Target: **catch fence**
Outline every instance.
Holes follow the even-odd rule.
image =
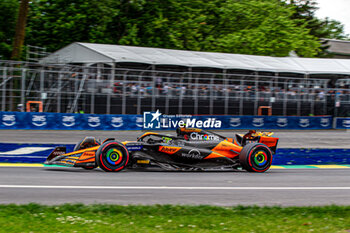
[[[330,78],[316,78],[303,75],[279,76],[278,74],[268,75],[261,72],[239,72],[230,70],[207,72],[201,72],[188,70],[183,72],[158,70],[153,68],[147,69],[113,68],[99,64],[86,67],[70,65],[44,65],[37,63],[6,61],[0,61],[0,111],[23,111],[28,101],[41,101],[45,112],[71,113],[80,112],[98,114],[141,114],[146,111],[154,111],[158,109],[165,114],[222,115],[258,115],[259,106],[269,106],[272,110],[272,115],[291,116],[323,115],[344,116],[349,116],[350,110],[350,79],[344,78],[335,80]]]

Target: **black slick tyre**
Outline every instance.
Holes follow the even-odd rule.
[[[129,154],[127,149],[122,143],[115,141],[107,141],[101,145],[97,151],[95,156],[96,156],[95,160],[98,166],[103,170],[107,172],[116,172],[120,171],[125,168],[128,163],[129,159]]]
[[[246,145],[245,145],[240,153],[239,158],[239,160],[241,164],[244,169],[250,172],[263,172],[267,171],[270,167],[272,162],[272,153],[270,149],[265,144],[259,143],[250,143]]]

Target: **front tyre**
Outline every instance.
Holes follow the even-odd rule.
[[[124,168],[125,168],[129,160],[129,155],[128,151],[124,145],[116,141],[108,141],[101,145],[97,151],[95,156],[97,164],[101,169],[107,172],[115,172],[120,171]]]
[[[245,145],[240,153],[239,158],[239,160],[241,164],[244,169],[250,172],[263,172],[267,171],[270,167],[272,162],[272,153],[270,149],[265,144],[259,143],[250,143],[246,145]]]

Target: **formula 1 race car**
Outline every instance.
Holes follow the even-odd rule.
[[[87,169],[92,169],[99,167],[103,170],[109,172],[115,172],[120,171],[125,168],[150,167],[156,166],[168,170],[233,170],[242,168],[250,172],[264,172],[268,170],[272,162],[272,158],[277,146],[279,139],[270,136],[274,133],[266,132],[257,132],[252,130],[243,135],[236,134],[234,138],[227,138],[218,134],[200,129],[194,128],[178,128],[176,137],[169,135],[152,132],[146,132],[135,141],[118,142],[113,138],[109,138],[100,143],[93,137],[87,137],[75,145],[74,152],[66,153],[66,147],[56,147],[48,157],[44,164],[51,165],[60,165],[72,167],[81,167]]]

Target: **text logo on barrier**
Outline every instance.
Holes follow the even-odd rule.
[[[163,114],[161,114],[158,109],[156,112],[144,112],[144,123],[143,127],[146,129],[160,129],[161,127],[160,120],[160,116]]]
[[[299,121],[299,126],[305,128],[310,126],[310,120],[305,118],[301,119]]]
[[[348,128],[350,128],[350,120],[343,120],[343,127]]]
[[[321,119],[320,123],[322,127],[326,127],[330,126],[330,118],[321,118]]]
[[[96,116],[98,117],[89,116],[88,119],[88,125],[91,127],[97,127],[101,125],[100,117]]]
[[[252,124],[254,124],[252,125],[256,127],[260,127],[264,126],[264,118],[253,118]]]
[[[286,127],[288,124],[288,119],[286,118],[278,118],[277,121],[277,126],[280,127]]]
[[[241,125],[241,119],[239,118],[230,118],[230,126],[235,127],[237,127]]]
[[[118,128],[122,126],[123,126],[123,121],[122,117],[112,117],[111,124],[113,127]]]
[[[143,127],[143,123],[144,121],[143,117],[136,117],[136,126],[139,127]]]
[[[46,116],[42,115],[32,115],[32,121],[33,125],[38,126],[38,127],[43,126],[47,124],[46,120]]]
[[[4,114],[2,118],[3,125],[8,126],[12,126],[16,124],[16,119],[15,115],[10,115]]]
[[[71,127],[75,125],[75,117],[73,116],[63,116],[62,119],[62,124],[67,127]]]

